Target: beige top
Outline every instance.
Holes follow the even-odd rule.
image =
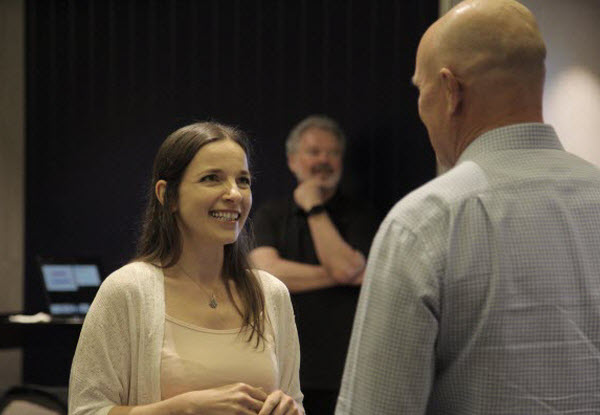
[[[160,371],[162,346],[164,341],[165,313],[164,276],[161,269],[147,263],[133,262],[119,269],[104,280],[85,319],[72,365],[69,389],[69,415],[106,415],[114,405],[143,405],[161,400]],[[294,316],[288,290],[280,280],[264,271],[256,270],[263,290],[268,321],[273,332],[275,354],[277,361],[279,388],[302,406],[303,395],[300,390],[299,379],[299,346]]]
[[[200,327],[166,315],[164,340],[161,355],[161,366],[160,371],[162,400],[190,391],[214,388],[233,383],[242,382],[256,387],[260,387],[267,393],[277,390],[279,377],[276,356],[274,352],[272,332],[266,324],[266,342],[261,341],[257,349],[255,338],[248,343],[247,339],[251,329],[246,327],[241,333],[239,329],[216,330]]]

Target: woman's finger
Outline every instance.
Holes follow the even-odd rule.
[[[250,410],[255,414],[259,412],[264,405],[263,401],[254,398],[245,392],[240,391],[236,393],[234,398],[236,403],[241,407],[246,408]]]
[[[272,412],[271,415],[299,415],[295,401],[290,397],[284,394],[276,407]]]
[[[268,395],[266,394],[262,388],[257,388],[249,385],[247,384],[241,383],[237,385],[237,390],[241,391],[247,394],[251,397],[262,402],[266,400]]]
[[[279,403],[283,395],[281,391],[277,391],[270,394],[265,401],[258,415],[270,415]]]

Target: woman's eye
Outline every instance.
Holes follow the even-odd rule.
[[[210,175],[203,176],[200,181],[203,182],[207,182],[218,181],[219,179],[218,175],[216,174],[208,174]]]
[[[250,187],[251,183],[251,179],[248,177],[241,177],[237,180],[239,180],[239,183],[245,186]]]

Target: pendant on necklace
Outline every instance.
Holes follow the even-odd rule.
[[[218,303],[214,294],[214,292],[211,296],[210,300],[209,305],[212,309],[216,309],[218,305]]]

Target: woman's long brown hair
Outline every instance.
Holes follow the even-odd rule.
[[[249,147],[247,138],[243,132],[233,127],[213,122],[199,122],[181,128],[170,134],[160,147],[154,161],[151,184],[147,194],[147,203],[141,226],[141,233],[137,246],[135,261],[144,261],[162,268],[169,268],[177,263],[182,253],[182,241],[180,231],[172,208],[177,205],[181,180],[188,165],[202,147],[212,142],[229,139],[241,146],[249,160]],[[245,225],[235,242],[224,246],[224,260],[222,274],[235,283],[242,303],[239,308],[233,299],[229,284],[225,284],[229,298],[243,318],[243,328],[252,327],[248,342],[256,335],[257,345],[264,336],[264,314],[265,303],[264,296],[257,277],[251,269],[248,259],[248,254],[250,247],[250,234]],[[162,205],[155,195],[155,185],[160,180],[165,180],[167,184]]]

